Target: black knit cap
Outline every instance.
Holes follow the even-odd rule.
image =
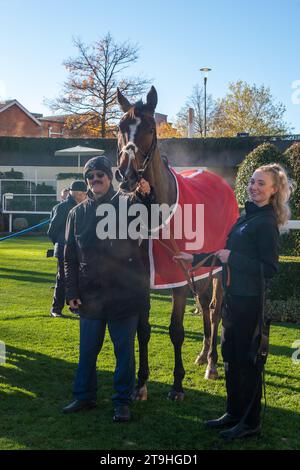
[[[84,167],[83,174],[86,182],[87,180],[86,176],[89,171],[97,170],[101,170],[106,173],[110,180],[112,180],[113,176],[112,169],[110,161],[107,157],[103,156],[97,156],[92,158],[86,163]]]
[[[69,189],[72,191],[76,191],[87,192],[87,186],[85,182],[81,180],[76,180],[78,181],[73,181]]]

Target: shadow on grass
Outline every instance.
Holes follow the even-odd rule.
[[[293,353],[296,350],[292,348],[287,346],[278,345],[274,345],[270,344],[270,349],[269,347],[270,354],[277,356],[283,356],[289,358],[291,358]]]
[[[39,283],[53,283],[54,281],[54,276],[49,273],[38,276],[37,277],[36,272],[28,271],[23,271],[24,273],[28,273],[23,275],[18,273],[18,270],[11,270],[11,274],[2,274],[1,272],[2,268],[0,271],[0,279],[4,279],[20,281],[26,282]]]
[[[155,324],[151,324],[151,334],[160,334],[169,336],[169,327],[164,326]],[[193,332],[194,331],[185,330],[185,337],[188,338],[192,339],[196,341],[199,341],[203,339],[203,335],[199,330],[199,333]]]
[[[30,274],[34,276],[45,276],[47,277],[51,275],[51,273],[47,272],[38,271],[34,270],[35,271],[30,270],[18,269],[13,268],[9,268],[1,267],[0,269],[0,273],[3,272],[5,273],[10,272],[18,274]]]
[[[2,385],[0,393],[1,426],[0,433],[0,443],[3,437],[6,448],[47,449],[98,449],[137,450],[178,449],[195,450],[199,449],[280,448],[296,448],[297,429],[300,425],[298,413],[285,410],[269,409],[264,437],[229,444],[225,444],[218,438],[217,433],[206,430],[203,421],[220,415],[225,410],[225,398],[194,389],[186,389],[186,399],[182,402],[171,402],[165,399],[170,387],[163,383],[152,381],[148,384],[149,396],[148,402],[135,403],[132,407],[133,415],[133,422],[125,425],[112,423],[112,407],[111,400],[113,376],[111,372],[97,372],[102,387],[98,394],[98,408],[92,411],[63,416],[60,409],[72,399],[71,390],[77,364],[22,349],[8,347],[8,356],[7,365],[0,366],[0,373]]]

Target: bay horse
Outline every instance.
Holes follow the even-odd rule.
[[[118,165],[115,176],[120,185],[120,191],[134,192],[142,175],[154,189],[156,203],[172,205],[176,200],[176,186],[174,178],[168,166],[161,157],[157,143],[156,128],[154,113],[158,99],[156,89],[152,86],[148,94],[146,103],[140,102],[133,104],[118,90],[117,97],[120,107],[124,114],[120,121],[118,131]],[[203,346],[195,361],[196,365],[207,364],[205,379],[218,379],[217,362],[218,358],[217,349],[217,338],[222,298],[222,288],[220,274],[213,276],[209,289],[199,298],[203,314],[204,329]],[[173,400],[183,400],[184,392],[182,383],[185,375],[182,357],[182,348],[185,333],[183,323],[184,315],[189,289],[188,285],[172,288],[172,310],[169,331],[175,354],[174,383],[167,397]],[[149,311],[147,314],[141,316],[137,333],[139,345],[139,368],[135,399],[147,400],[147,389],[146,385],[149,375],[148,352],[148,344],[150,337]],[[196,280],[196,286],[200,287],[205,280]]]

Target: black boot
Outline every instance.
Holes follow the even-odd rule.
[[[233,416],[228,413],[225,413],[224,415],[217,419],[211,420],[206,421],[205,424],[207,427],[212,428],[220,428],[228,426],[232,426],[236,425],[239,421],[239,419]]]
[[[63,317],[62,312],[58,310],[51,309],[50,314],[51,317]]]
[[[237,425],[230,429],[219,433],[220,437],[228,441],[241,438],[259,435],[261,431],[261,427],[260,425],[253,427],[243,423],[238,423]]]
[[[114,411],[113,421],[116,422],[129,422],[131,419],[131,415],[130,411],[129,406],[125,405],[116,406],[116,407]]]
[[[68,414],[90,409],[95,408],[97,405],[96,401],[92,400],[75,400],[65,407],[64,407],[62,411],[64,414]]]

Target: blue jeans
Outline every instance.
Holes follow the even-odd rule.
[[[114,388],[116,393],[113,395],[112,399],[115,406],[123,405],[127,405],[131,403],[131,395],[133,391],[135,382],[135,364],[134,343],[138,321],[138,316],[134,316],[123,319],[110,321],[102,320],[93,320],[80,318],[80,357],[73,390],[74,398],[81,400],[96,400],[97,396],[97,383],[96,364],[98,355],[102,347],[105,335],[106,325],[108,326],[109,333],[114,346],[114,351],[116,359],[116,365],[114,375]]]

